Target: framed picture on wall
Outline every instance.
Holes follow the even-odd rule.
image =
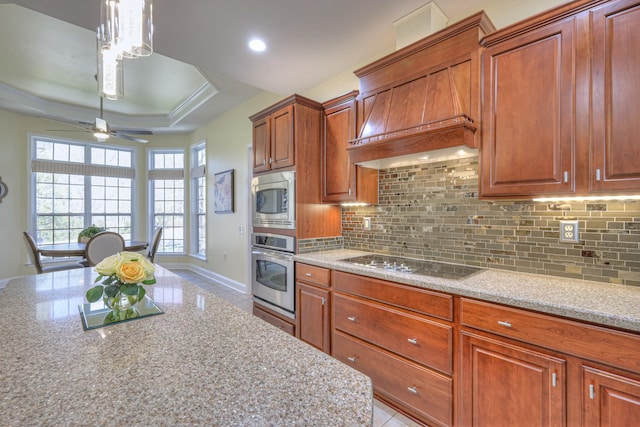
[[[214,174],[214,213],[234,213],[234,169],[229,170]]]

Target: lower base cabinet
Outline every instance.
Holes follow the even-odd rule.
[[[602,426],[615,427],[622,427],[640,425],[640,381],[625,376],[588,366],[582,366],[582,382],[585,386],[582,398],[583,426],[588,427],[598,427]]]
[[[279,314],[261,305],[254,303],[253,306],[253,315],[260,318],[265,321],[277,327],[287,333],[291,335],[295,335],[295,326],[292,319],[290,320]]]
[[[401,406],[406,413],[426,422],[429,426],[452,426],[453,392],[451,378],[425,368],[419,365],[338,331],[334,331],[333,338],[333,356],[363,373],[371,377],[376,395],[395,406]]]
[[[531,427],[550,426],[564,427],[565,415],[565,392],[566,364],[565,360],[525,348],[505,343],[492,339],[462,332],[463,367],[461,376],[463,396],[463,416],[459,425],[467,425],[492,427],[507,426]]]
[[[330,308],[330,303],[329,291],[327,290],[297,282],[296,285],[296,304],[298,308],[297,313],[299,323],[298,330],[298,338],[326,353],[330,353],[330,332],[329,328]]]

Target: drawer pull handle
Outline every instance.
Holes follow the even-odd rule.
[[[512,327],[512,324],[506,321],[498,321],[497,323],[502,326],[504,326],[510,328]]]
[[[310,277],[312,277],[312,274],[310,273],[305,273],[305,276]]]
[[[346,358],[351,362],[354,363],[356,362],[356,357],[354,356],[350,356]]]
[[[412,344],[417,345],[417,338],[408,338],[408,342]]]
[[[418,393],[417,389],[414,385],[413,387],[409,387],[407,388],[409,392],[410,392],[417,395]]]
[[[349,320],[353,322],[356,322],[357,317],[355,316],[349,316],[348,319]]]

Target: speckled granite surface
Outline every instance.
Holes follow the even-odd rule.
[[[341,261],[347,258],[368,254],[366,252],[347,250],[334,250],[296,255],[294,259],[301,262],[342,271],[349,272],[479,299],[538,311],[625,329],[631,331],[640,332],[640,288],[588,281],[487,269],[462,280],[454,280],[369,269]]]
[[[88,268],[25,277],[11,281],[0,295],[0,426],[83,426],[87,425],[180,426],[364,426],[372,424],[372,388],[369,378],[270,325],[161,268],[157,274],[158,284],[148,287],[148,295],[164,310],[164,314],[88,331],[83,331],[78,308],[97,274]]]

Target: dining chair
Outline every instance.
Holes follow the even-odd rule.
[[[36,269],[38,275],[39,274],[50,272],[60,271],[79,268],[83,268],[83,265],[76,262],[72,262],[47,266],[43,265],[36,241],[32,235],[28,232],[24,230],[23,234],[27,244],[29,259]]]
[[[155,228],[148,250],[147,257],[153,264],[155,257],[156,253],[158,249],[162,234],[163,228],[162,226]]]
[[[115,232],[106,231],[94,235],[86,244],[85,254],[88,266],[95,266],[105,258],[115,254],[124,250],[125,244],[123,237],[119,234]]]

